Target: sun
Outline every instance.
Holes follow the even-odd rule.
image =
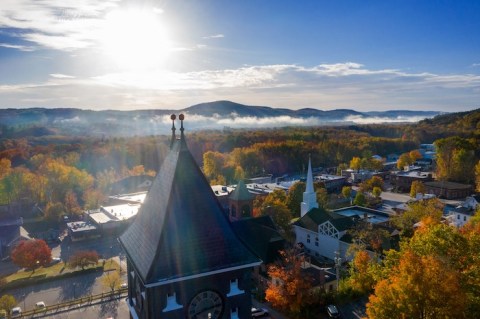
[[[105,18],[105,22],[101,38],[101,45],[104,52],[118,67],[128,70],[142,70],[150,68],[156,68],[163,65],[172,48],[167,27],[161,20],[161,15],[158,10],[132,9],[125,9],[109,12]]]

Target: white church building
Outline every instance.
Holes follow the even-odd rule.
[[[351,244],[351,237],[348,232],[355,224],[357,220],[366,219],[371,223],[385,228],[389,218],[388,214],[378,211],[366,208],[354,206],[332,211],[328,211],[320,207],[317,202],[313,184],[313,176],[311,166],[311,162],[309,159],[306,187],[301,205],[301,217],[293,224],[296,237],[296,243],[303,245],[306,253],[311,256],[316,257],[325,257],[333,260],[337,257],[341,257],[344,262],[349,260],[354,256],[350,256],[346,253]],[[395,231],[392,231],[391,236],[397,235]]]

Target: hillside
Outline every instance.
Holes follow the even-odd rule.
[[[37,136],[50,135],[54,132],[60,135],[109,136],[124,136],[165,134],[169,132],[169,126],[165,124],[170,122],[169,115],[173,113],[185,113],[188,126],[190,130],[206,129],[241,128],[258,128],[296,126],[345,125],[379,122],[411,122],[420,119],[432,117],[440,112],[408,111],[363,112],[348,109],[326,110],[321,110],[313,108],[304,108],[297,110],[264,106],[257,106],[245,105],[229,101],[217,101],[206,103],[202,103],[180,110],[140,110],[124,111],[112,110],[98,111],[68,108],[54,108],[6,109],[0,110],[0,125],[2,137],[17,136]]]

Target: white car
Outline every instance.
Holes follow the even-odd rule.
[[[14,307],[13,309],[12,307],[11,314],[13,316],[20,316],[22,314],[22,310],[21,307]]]
[[[46,308],[46,306],[45,302],[41,301],[39,303],[38,301],[35,305],[35,309],[42,309]]]
[[[128,284],[124,282],[125,283],[122,283],[120,287],[123,289],[128,287]]]

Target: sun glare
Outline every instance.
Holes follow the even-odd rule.
[[[102,34],[102,47],[107,56],[121,68],[131,70],[140,70],[148,68],[154,68],[162,66],[171,50],[171,47],[166,26],[162,24],[161,17],[158,11],[153,9],[149,11],[137,9],[130,9],[128,10],[119,10],[110,12],[105,19],[105,27]]]

